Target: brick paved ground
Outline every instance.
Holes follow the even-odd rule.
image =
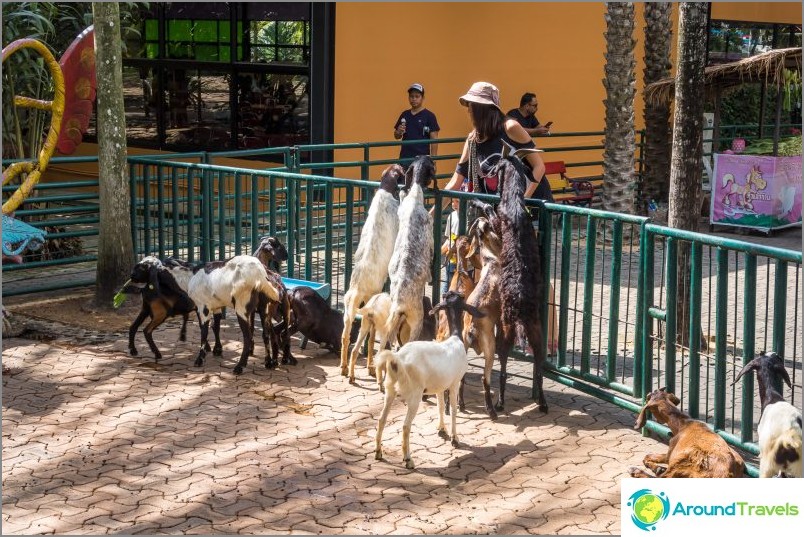
[[[374,433],[383,398],[363,368],[358,371],[358,386],[350,386],[339,374],[336,357],[311,344],[295,366],[267,372],[262,366],[262,349],[240,378],[230,373],[240,348],[234,323],[228,322],[223,360],[211,356],[203,368],[192,368],[194,344],[177,342],[177,324],[160,331],[156,339],[166,358],[156,365],[139,334],[140,357],[128,357],[123,334],[77,342],[74,328],[48,343],[26,339],[4,339],[3,364],[12,369],[2,382],[3,485],[2,534],[84,533],[207,534],[215,533],[390,534],[448,533],[549,534],[618,534],[620,526],[619,479],[648,452],[665,450],[665,445],[632,429],[633,414],[550,381],[544,381],[551,412],[541,415],[529,397],[529,389],[515,381],[507,391],[507,410],[495,424],[484,415],[479,371],[472,368],[467,385],[467,411],[457,418],[462,445],[456,449],[436,434],[437,414],[435,403],[423,403],[410,435],[416,470],[406,470],[401,460],[400,434],[404,408],[400,402],[391,413],[384,441],[385,461],[374,461]],[[197,337],[197,327],[190,325],[189,338]]]

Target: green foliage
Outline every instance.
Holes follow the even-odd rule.
[[[778,156],[792,156],[801,155],[802,151],[802,135],[780,139],[778,147]],[[764,138],[751,141],[742,154],[763,155],[773,155],[773,138]]]

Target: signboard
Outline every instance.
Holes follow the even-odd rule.
[[[744,227],[765,231],[798,225],[802,222],[802,156],[781,157],[728,154],[715,154],[714,180],[711,185],[711,201],[710,224]]]

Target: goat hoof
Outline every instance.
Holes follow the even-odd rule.
[[[243,373],[243,367],[237,364],[233,370],[233,372],[235,375],[239,375]]]
[[[383,458],[382,451],[383,450],[379,449],[375,451],[375,460],[382,460]]]
[[[204,351],[206,352],[210,352],[211,350],[211,348],[209,344],[207,343],[205,343],[204,347]]]
[[[200,367],[203,366],[204,360],[204,359],[199,357],[195,360],[194,364],[196,367]]]
[[[498,416],[495,410],[493,409],[489,409],[488,413],[490,420],[495,421],[498,419]]]
[[[217,346],[212,349],[212,354],[217,357],[222,356],[222,347],[219,347]]]
[[[405,465],[407,469],[412,470],[416,467],[415,466],[412,460],[413,459],[408,459],[405,461]]]
[[[495,410],[500,411],[504,410],[504,403],[500,402],[498,402],[495,406]]]
[[[265,367],[268,369],[274,369],[278,367],[278,363],[274,360],[268,360],[267,362],[266,360]]]
[[[155,361],[158,362],[162,359],[162,355],[160,353],[156,353],[158,354],[155,354]]]
[[[369,366],[368,371],[369,376],[376,378],[376,370],[374,367],[370,367]]]
[[[459,411],[462,413],[466,413],[466,409],[465,404],[459,404]]]
[[[548,413],[548,406],[546,405],[539,405],[538,408],[540,412],[544,413]]]
[[[341,376],[345,376],[343,377],[349,376],[348,369],[347,367],[342,367],[341,370]]]
[[[449,440],[450,439],[449,435],[444,429],[438,431],[438,436],[445,440]]]
[[[349,382],[350,384],[354,385],[356,384],[355,377],[353,376],[349,376]]]
[[[136,356],[138,355],[138,351],[134,348],[133,347],[129,349],[129,352],[131,356]]]
[[[184,342],[186,341],[186,334],[180,334],[179,339],[179,341]]]
[[[459,441],[457,439],[453,438],[451,442],[451,445],[456,448],[458,448],[460,445]]]

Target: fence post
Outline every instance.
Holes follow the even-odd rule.
[[[699,418],[700,368],[701,313],[702,291],[702,246],[700,242],[693,242],[691,246],[690,297],[690,304],[689,309],[690,315],[689,338],[689,367],[687,412],[694,418]]]
[[[566,367],[566,357],[568,330],[568,322],[570,279],[570,270],[572,242],[572,213],[563,213],[562,219],[561,275],[559,321],[559,332],[558,367]]]
[[[666,260],[666,293],[665,316],[665,357],[664,366],[666,378],[665,383],[668,391],[676,394],[675,371],[676,345],[677,333],[677,313],[678,273],[677,269],[678,259],[678,244],[676,239],[669,236],[666,240],[667,255]]]
[[[745,259],[744,290],[743,339],[743,365],[753,359],[755,353],[756,297],[756,287],[757,259],[755,255],[746,254]],[[753,417],[754,383],[753,375],[745,375],[742,380],[741,441],[746,442],[753,440]]]
[[[138,249],[136,228],[137,230],[136,217],[137,183],[139,179],[139,175],[135,172],[137,164],[131,162],[129,173],[130,203],[130,226],[132,238],[132,243],[134,247],[135,257],[144,250]]]
[[[714,404],[714,428],[721,431],[725,426],[726,367],[727,331],[728,283],[728,250],[718,246],[717,253],[716,315],[716,331]]]
[[[590,370],[591,340],[591,335],[593,320],[592,312],[594,304],[594,291],[595,269],[596,247],[596,222],[591,216],[587,216],[586,241],[585,276],[584,287],[583,317],[582,340],[581,370],[582,374],[588,374]]]
[[[539,226],[541,243],[540,246],[542,254],[541,267],[544,294],[541,306],[540,304],[541,325],[543,337],[543,347],[541,350],[546,358],[547,354],[551,325],[548,321],[550,289],[551,244],[552,238],[552,217],[550,212],[545,206],[544,202],[540,201],[536,204],[539,210]],[[535,381],[538,375],[543,375],[543,365],[541,370],[537,370],[538,363],[534,360],[532,377],[534,381],[531,388],[531,398],[535,400],[538,399],[539,395]],[[538,349],[533,349],[535,353]]]
[[[612,251],[611,284],[609,312],[608,352],[606,366],[606,378],[608,382],[613,382],[616,377],[616,369],[618,338],[618,332],[620,297],[620,281],[622,258],[622,242],[623,238],[622,221],[616,220],[613,222]]]
[[[785,331],[787,292],[787,263],[781,260],[777,260],[774,288],[774,310],[773,333],[773,350],[781,356],[785,357]],[[778,376],[774,387],[780,393],[784,393],[782,381]]]

